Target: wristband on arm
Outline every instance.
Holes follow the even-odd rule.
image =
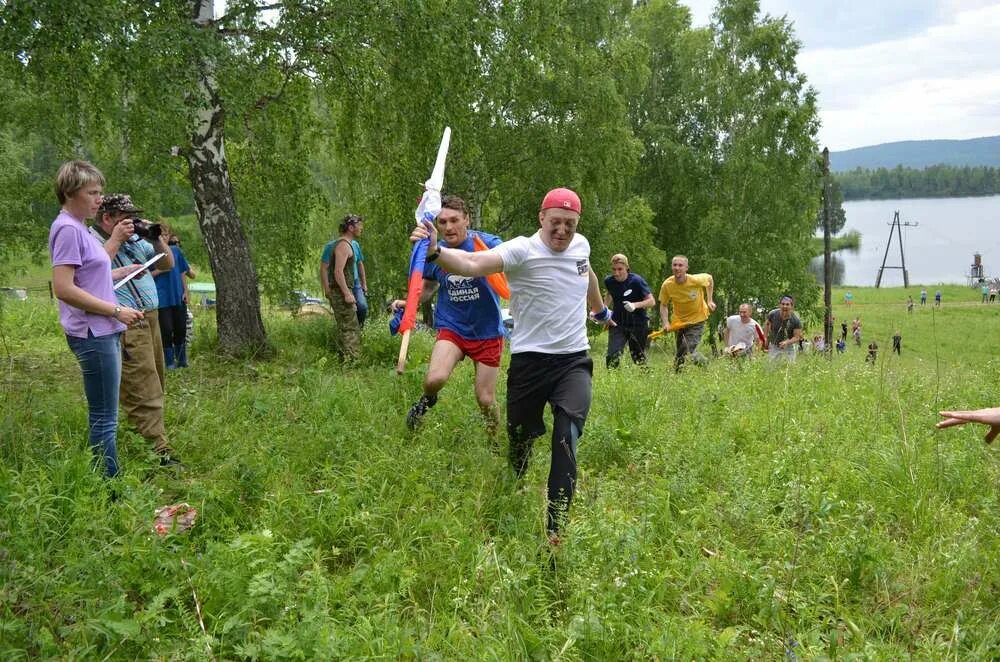
[[[610,320],[612,316],[610,309],[606,305],[601,312],[597,313],[592,313],[592,318],[597,322],[602,323],[606,322]]]

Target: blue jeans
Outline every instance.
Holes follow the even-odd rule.
[[[118,475],[119,469],[116,442],[120,380],[121,376],[120,332],[96,338],[88,331],[88,339],[66,336],[69,347],[76,356],[81,368],[85,393],[88,403],[89,443],[95,457],[95,464],[103,462],[104,475],[109,478]]]
[[[352,292],[357,303],[357,307],[356,307],[359,326],[363,326],[364,323],[368,315],[368,304],[366,296],[360,284],[355,284],[352,289]]]

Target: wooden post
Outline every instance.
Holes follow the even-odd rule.
[[[824,245],[824,337],[828,356],[832,357],[833,320],[832,315],[832,266],[830,220],[830,197],[829,149],[824,147],[823,154],[823,211]]]

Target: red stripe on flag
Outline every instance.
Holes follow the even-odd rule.
[[[414,329],[417,311],[423,286],[423,274],[421,270],[411,274],[408,282],[406,303],[402,320],[399,327],[400,333]]]

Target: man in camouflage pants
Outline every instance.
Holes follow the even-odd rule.
[[[357,302],[353,293],[353,271],[355,256],[351,242],[361,235],[363,228],[363,218],[353,214],[345,217],[339,227],[340,235],[333,243],[332,258],[329,262],[330,271],[325,283],[327,287],[325,293],[332,307],[336,323],[334,341],[336,349],[344,358],[353,360],[359,357],[361,349],[361,338],[360,327],[357,316]]]

